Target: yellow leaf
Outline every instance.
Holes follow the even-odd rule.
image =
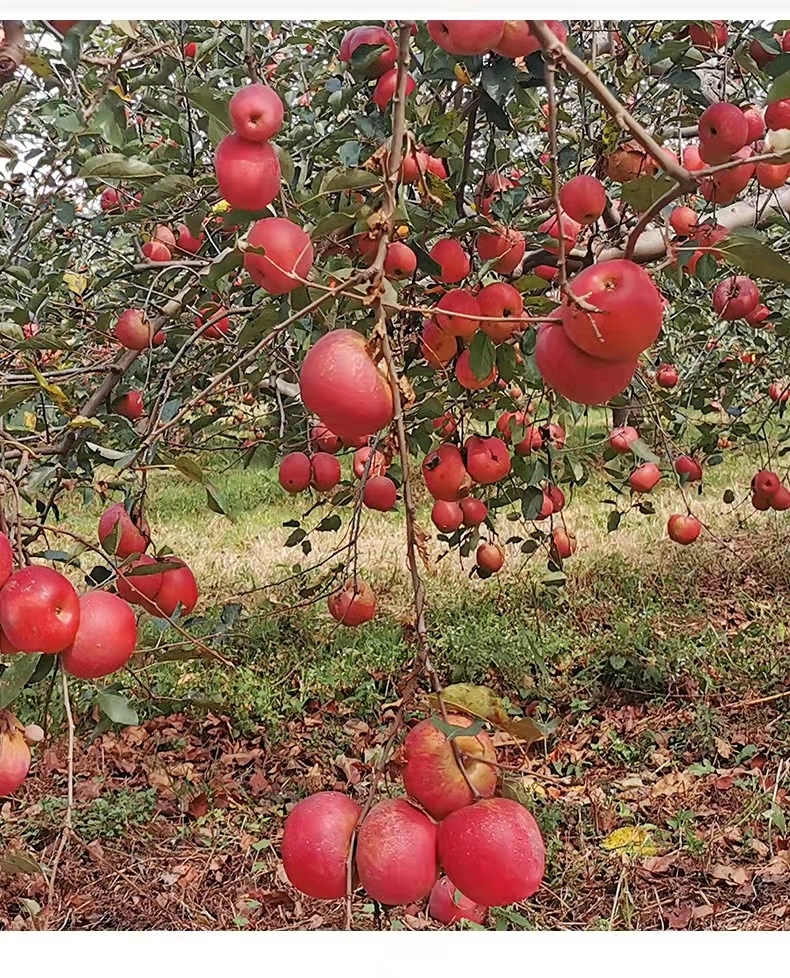
[[[88,283],[87,277],[81,274],[67,271],[63,275],[63,280],[69,290],[78,295],[82,295],[86,288]]]
[[[33,412],[29,412],[25,411],[23,416],[24,422],[24,426],[27,430],[32,431],[36,431],[37,420],[36,416]]]
[[[131,102],[131,96],[127,95],[119,83],[114,86],[112,86],[110,90],[117,94],[122,100],[127,102]]]
[[[28,368],[35,377],[39,385],[64,412],[71,412],[72,408],[69,399],[61,387],[48,381],[32,363],[27,363]]]
[[[643,826],[627,826],[622,828],[615,830],[604,839],[601,844],[604,849],[610,851],[615,851],[634,856],[655,856],[659,850],[653,842],[650,828]]]
[[[39,77],[45,79],[51,77],[53,73],[49,62],[43,57],[29,50],[25,55],[24,64]]]
[[[513,738],[529,745],[544,739],[544,735],[533,721],[529,717],[511,718],[508,714],[502,701],[490,688],[471,684],[454,684],[442,690],[441,697],[447,707],[455,708],[476,717],[487,720],[495,726],[509,733]]]
[[[472,79],[462,64],[456,64],[454,68],[454,73],[458,82],[462,84],[471,84]]]
[[[222,199],[212,206],[212,213],[217,214],[226,212],[230,210],[230,204],[226,200]]]
[[[67,427],[74,429],[91,429],[100,430],[104,428],[104,424],[99,419],[90,417],[85,417],[81,415],[77,415],[69,421]]]

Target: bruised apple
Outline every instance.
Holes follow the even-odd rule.
[[[460,451],[455,445],[443,444],[425,456],[422,465],[422,472],[428,491],[434,499],[455,502],[468,492],[471,480]]]
[[[444,924],[451,924],[464,919],[483,925],[487,915],[487,908],[470,900],[458,891],[456,886],[444,875],[436,883],[431,892],[428,904],[428,913],[435,920]]]
[[[329,612],[334,619],[345,626],[357,626],[371,620],[375,616],[376,606],[376,597],[370,585],[360,580],[348,579],[339,591],[329,596],[327,603]]]

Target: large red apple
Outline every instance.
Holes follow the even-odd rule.
[[[661,472],[657,465],[653,463],[644,463],[632,472],[629,478],[629,484],[634,491],[640,493],[649,493],[657,485],[661,478]]]
[[[257,222],[249,233],[248,246],[263,249],[264,254],[247,251],[244,260],[245,267],[255,283],[274,295],[287,294],[297,288],[306,278],[312,267],[314,255],[312,243],[309,236],[296,224],[286,218],[266,218]]]
[[[512,274],[523,258],[525,251],[525,239],[522,233],[512,228],[508,228],[501,231],[480,233],[477,237],[476,244],[479,257],[484,262],[493,261],[492,269],[502,275],[508,275]]]
[[[446,331],[432,318],[426,318],[423,323],[420,339],[422,357],[435,369],[444,369],[456,355],[458,349],[456,335]],[[444,316],[445,320],[451,318]]]
[[[440,265],[441,271],[439,275],[434,277],[436,281],[452,284],[460,281],[469,275],[471,267],[469,258],[458,240],[453,238],[443,238],[436,242],[431,248],[429,253],[430,257]]]
[[[667,525],[667,531],[670,538],[675,542],[684,545],[692,544],[698,537],[702,528],[698,519],[692,515],[673,514],[669,517]]]
[[[140,418],[144,411],[142,395],[139,391],[129,391],[116,400],[113,407],[115,413],[130,420],[136,420]]]
[[[451,881],[471,900],[484,906],[503,906],[525,900],[537,891],[542,881],[545,867],[545,846],[539,829],[532,815],[521,805],[510,799],[497,798],[482,800],[453,812],[439,825],[438,840],[440,861]]]
[[[360,826],[357,839],[356,864],[360,882],[370,897],[380,903],[391,906],[413,903],[428,896],[438,876],[437,851],[437,827],[427,816],[402,799],[385,799],[374,805]]]
[[[371,478],[366,482],[363,495],[363,503],[367,508],[382,512],[388,512],[394,508],[397,497],[397,489],[394,482],[386,476],[382,475]]]
[[[68,674],[85,679],[93,679],[109,675],[123,667],[130,658],[136,645],[137,631],[135,616],[129,605],[118,596],[104,591],[93,591],[85,594],[79,599],[80,607],[79,627],[72,642],[60,655],[61,665]]]
[[[24,782],[29,772],[31,759],[30,750],[25,738],[21,724],[8,710],[0,710],[0,798],[7,796],[17,790]]]
[[[329,492],[338,484],[341,478],[341,464],[333,454],[326,452],[317,452],[311,458],[311,483],[319,492]]]
[[[394,415],[394,405],[392,391],[387,375],[376,366],[368,351],[365,337],[353,330],[337,329],[324,335],[311,347],[302,365],[300,376],[300,387],[304,404],[331,430],[345,439],[374,434],[391,422]]]
[[[480,306],[476,298],[468,289],[451,289],[442,297],[437,305],[434,315],[435,320],[439,327],[451,336],[468,339],[472,337],[479,327]],[[453,313],[462,315],[451,315]]]
[[[605,361],[589,355],[577,347],[569,338],[562,324],[543,323],[538,331],[535,349],[536,365],[545,383],[558,393],[572,401],[582,404],[600,404],[608,401],[630,385],[636,366],[636,360],[632,358],[622,361]]]
[[[285,873],[294,887],[310,897],[327,900],[342,898],[347,892],[347,864],[354,831],[361,813],[359,805],[346,795],[339,792],[325,791],[311,795],[297,803],[286,818],[281,851]]]
[[[560,203],[564,212],[573,220],[582,226],[592,224],[600,218],[606,206],[606,194],[604,186],[597,178],[584,174],[574,177],[560,188]]]
[[[710,105],[699,118],[700,155],[703,161],[711,165],[724,163],[734,154],[748,143],[749,129],[748,120],[741,109],[731,103],[721,102]]]
[[[469,349],[465,349],[457,359],[455,369],[455,376],[461,386],[468,390],[479,390],[489,386],[495,381],[498,375],[496,366],[492,366],[491,371],[485,378],[479,378],[472,368],[471,363],[471,354]]]
[[[523,317],[523,299],[520,293],[511,285],[501,282],[494,282],[482,288],[476,297],[481,314],[480,327],[497,345],[507,340],[516,332],[524,328],[525,324]]]
[[[157,566],[160,562],[150,555],[144,554],[126,566],[123,570],[119,570],[116,582],[116,587],[119,595],[124,601],[135,604],[141,604],[143,597],[152,600],[157,595],[162,583],[162,573],[161,568],[151,573],[129,573],[138,568]]]
[[[718,284],[714,290],[712,300],[713,308],[722,319],[729,321],[744,317],[753,311],[760,302],[760,292],[753,280],[747,276],[739,275],[729,277],[724,281]]]
[[[703,475],[701,466],[697,459],[687,455],[680,455],[675,462],[675,470],[680,475],[685,475],[688,477],[687,482],[701,481]]]
[[[80,601],[74,588],[68,579],[61,574],[45,566],[31,565],[12,574],[0,592],[0,627],[10,643],[22,652],[59,653],[74,640],[80,621]]]
[[[276,198],[280,191],[281,171],[278,155],[269,142],[251,142],[242,138],[235,132],[224,137],[216,149],[214,164],[220,193],[231,206],[246,211],[259,211],[264,209]]]
[[[569,284],[574,295],[599,311],[590,313],[566,298],[561,317],[569,339],[583,351],[594,357],[611,361],[632,361],[656,340],[661,329],[663,310],[662,296],[643,267],[625,259],[617,259],[596,264],[583,270]]]
[[[372,100],[383,113],[396,94],[398,69],[394,67],[381,75],[376,85],[372,96]],[[407,97],[416,89],[416,83],[413,77],[408,73],[406,79],[405,96]]]
[[[282,127],[284,110],[282,101],[270,86],[256,83],[247,86],[236,92],[230,101],[229,110],[234,129],[240,137],[251,142],[259,143],[272,138]]]
[[[283,458],[278,471],[279,484],[289,493],[300,493],[309,487],[312,476],[311,462],[309,457],[304,452],[292,452]]]
[[[457,502],[442,500],[436,500],[433,505],[431,513],[431,517],[432,521],[439,531],[446,534],[455,532],[463,524],[463,512],[460,506]]]
[[[473,801],[473,795],[457,763],[451,741],[435,724],[431,718],[420,722],[410,731],[404,743],[406,764],[403,775],[404,788],[435,820],[441,820],[455,810]],[[468,736],[461,734],[454,741],[464,756],[463,761],[468,778],[482,797],[492,797],[496,789],[497,779],[496,768],[490,762],[496,762],[496,753],[492,742],[484,730],[474,735]],[[448,714],[448,723],[455,727],[470,727],[473,721],[460,714]]]

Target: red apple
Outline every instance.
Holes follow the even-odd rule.
[[[482,485],[492,484],[500,481],[511,471],[511,460],[506,444],[497,437],[488,437],[470,436],[465,442],[466,468],[473,481]]]
[[[134,309],[127,309],[121,314],[116,322],[114,331],[116,339],[126,348],[132,350],[141,350],[152,347],[153,328],[142,310]]]
[[[467,390],[479,390],[489,386],[496,380],[498,375],[496,366],[492,366],[491,371],[487,376],[481,379],[476,374],[473,370],[470,362],[471,358],[470,350],[466,349],[461,354],[456,362],[455,371],[455,376],[460,385]]]
[[[447,332],[433,319],[424,319],[420,338],[422,356],[429,364],[437,369],[444,369],[457,354],[457,343],[456,336]],[[444,316],[445,320],[451,318]]]
[[[471,56],[483,54],[497,47],[502,38],[505,21],[463,20],[437,20],[427,22],[428,32],[433,41],[444,50],[454,55]]]
[[[503,565],[505,559],[503,550],[497,544],[489,543],[483,543],[478,546],[476,553],[476,562],[478,567],[487,575],[495,573],[499,571]]]
[[[661,478],[661,472],[657,465],[653,463],[644,463],[636,468],[629,478],[629,484],[634,491],[640,493],[649,493],[657,485]]]
[[[455,445],[443,444],[425,456],[422,465],[422,472],[428,491],[434,499],[456,502],[468,492],[471,481],[459,449]]]
[[[402,799],[385,799],[374,805],[360,826],[357,839],[356,862],[360,883],[372,899],[389,906],[408,904],[422,899],[430,893],[438,874],[437,849],[437,827],[427,816]]]
[[[433,276],[436,281],[452,284],[460,281],[468,276],[470,271],[470,262],[459,241],[452,238],[444,238],[436,242],[429,251],[430,257],[441,266],[441,272],[439,276]]]
[[[516,332],[524,328],[523,311],[523,298],[516,288],[506,283],[497,282],[484,286],[476,296],[481,316],[480,327],[497,345],[508,339]]]
[[[98,529],[98,535],[100,542],[106,551],[113,554],[122,559],[135,555],[144,554],[150,542],[150,531],[145,519],[133,520],[123,503],[116,503],[109,506],[101,516]]]
[[[486,519],[488,515],[488,511],[486,503],[472,497],[465,497],[460,500],[459,505],[463,515],[463,524],[468,527],[473,527],[482,524]]]
[[[374,617],[376,609],[376,597],[370,585],[360,580],[348,579],[340,590],[329,596],[327,603],[330,614],[337,621],[347,626],[357,626],[370,620]]]
[[[606,206],[606,193],[603,185],[596,177],[582,174],[573,178],[560,188],[560,203],[565,213],[573,220],[583,226],[593,224],[601,217]]]
[[[321,492],[330,492],[341,480],[341,466],[335,455],[327,452],[317,452],[311,458],[311,485]]]
[[[68,579],[61,574],[45,566],[31,565],[13,573],[0,591],[0,627],[10,643],[22,652],[33,653],[59,653],[74,640],[80,621],[80,603],[76,591]]]
[[[309,487],[312,476],[311,462],[309,457],[304,452],[294,452],[285,456],[280,464],[278,476],[280,484],[288,493],[300,493]]]
[[[363,503],[367,508],[383,512],[387,512],[393,509],[396,503],[397,495],[397,489],[394,482],[388,477],[382,475],[371,478],[366,482],[363,495]]]
[[[309,796],[297,803],[286,818],[282,844],[283,867],[289,880],[296,889],[313,898],[327,900],[343,898],[347,891],[347,864],[354,832],[361,813],[360,806],[345,794],[332,791],[323,791]]]
[[[698,537],[701,531],[701,525],[698,519],[692,515],[673,514],[669,518],[667,525],[667,531],[670,538],[675,542],[684,545],[692,544]]]
[[[436,323],[447,334],[453,337],[471,338],[480,326],[477,318],[481,313],[477,298],[469,290],[457,288],[449,291],[443,295],[438,304],[434,314]],[[459,313],[463,315],[450,315],[450,313]]]
[[[450,924],[466,919],[482,925],[487,917],[487,908],[475,903],[460,893],[448,877],[443,876],[436,883],[431,892],[428,904],[428,913],[435,920],[444,924]]]
[[[109,675],[121,669],[130,659],[136,645],[137,631],[135,616],[128,604],[118,596],[104,591],[90,591],[79,599],[80,609],[79,626],[72,642],[60,655],[61,667],[70,675],[85,679],[94,679]]]
[[[431,517],[432,521],[439,531],[446,534],[455,532],[463,524],[463,512],[459,504],[455,502],[437,499],[432,506]]]
[[[284,109],[282,101],[273,89],[269,86],[254,82],[236,92],[230,101],[229,108],[232,124],[237,134],[245,140],[256,143],[260,143],[270,139],[280,131],[283,121]]]
[[[538,890],[543,878],[545,867],[545,848],[540,831],[532,815],[521,805],[510,799],[495,798],[482,800],[453,812],[439,825],[438,842],[440,861],[450,879],[470,900],[485,906],[504,906],[526,900]]]
[[[250,248],[262,249],[264,253],[246,252],[244,260],[245,267],[255,283],[273,295],[281,295],[289,293],[298,287],[307,277],[312,267],[314,254],[311,240],[302,228],[286,218],[266,218],[257,222],[249,233],[248,244]]]
[[[221,195],[233,207],[246,211],[259,211],[264,209],[276,198],[280,191],[281,171],[278,156],[269,142],[251,142],[242,138],[236,133],[231,133],[223,138],[217,148],[214,161],[216,175]]]
[[[438,822],[458,808],[471,803],[474,799],[466,779],[458,766],[452,745],[446,734],[438,728],[431,718],[417,724],[407,735],[404,746],[406,764],[403,774],[404,789]],[[454,741],[462,755],[467,777],[482,797],[492,797],[496,789],[497,779],[496,768],[489,762],[496,762],[496,753],[492,742],[484,730],[474,735],[458,735]],[[449,713],[446,721],[452,726],[465,728],[472,725],[472,720],[463,715]]]
[[[144,413],[144,408],[142,394],[137,391],[129,391],[123,395],[115,402],[114,407],[115,413],[128,419],[133,420],[139,419]]]

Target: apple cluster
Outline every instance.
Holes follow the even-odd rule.
[[[50,567],[32,564],[14,569],[14,556],[9,536],[0,533],[0,654],[8,656],[20,654],[57,654],[62,670],[73,677],[93,680],[116,673],[130,660],[137,643],[137,622],[131,604],[137,604],[156,617],[172,618],[179,607],[185,614],[192,611],[199,595],[193,574],[183,561],[172,557],[155,558],[144,553],[150,544],[150,531],[144,519],[134,520],[121,502],[107,508],[99,521],[98,538],[104,549],[119,560],[116,582],[117,594],[104,590],[93,590],[79,596],[69,578]],[[16,789],[25,780],[31,759],[24,738],[20,743],[18,723],[0,710],[0,797]]]
[[[466,716],[449,713],[446,724],[435,717],[421,721],[408,732],[403,749],[403,784],[408,798],[385,798],[364,811],[346,794],[330,791],[316,793],[297,803],[286,818],[282,848],[283,867],[291,883],[302,892],[317,899],[341,899],[349,886],[361,885],[371,899],[387,906],[416,904],[430,895],[429,912],[445,923],[465,917],[481,922],[488,907],[503,906],[529,899],[541,885],[545,867],[545,846],[538,826],[527,808],[512,800],[497,796],[496,751],[490,737]],[[447,875],[439,879],[440,868]]]

